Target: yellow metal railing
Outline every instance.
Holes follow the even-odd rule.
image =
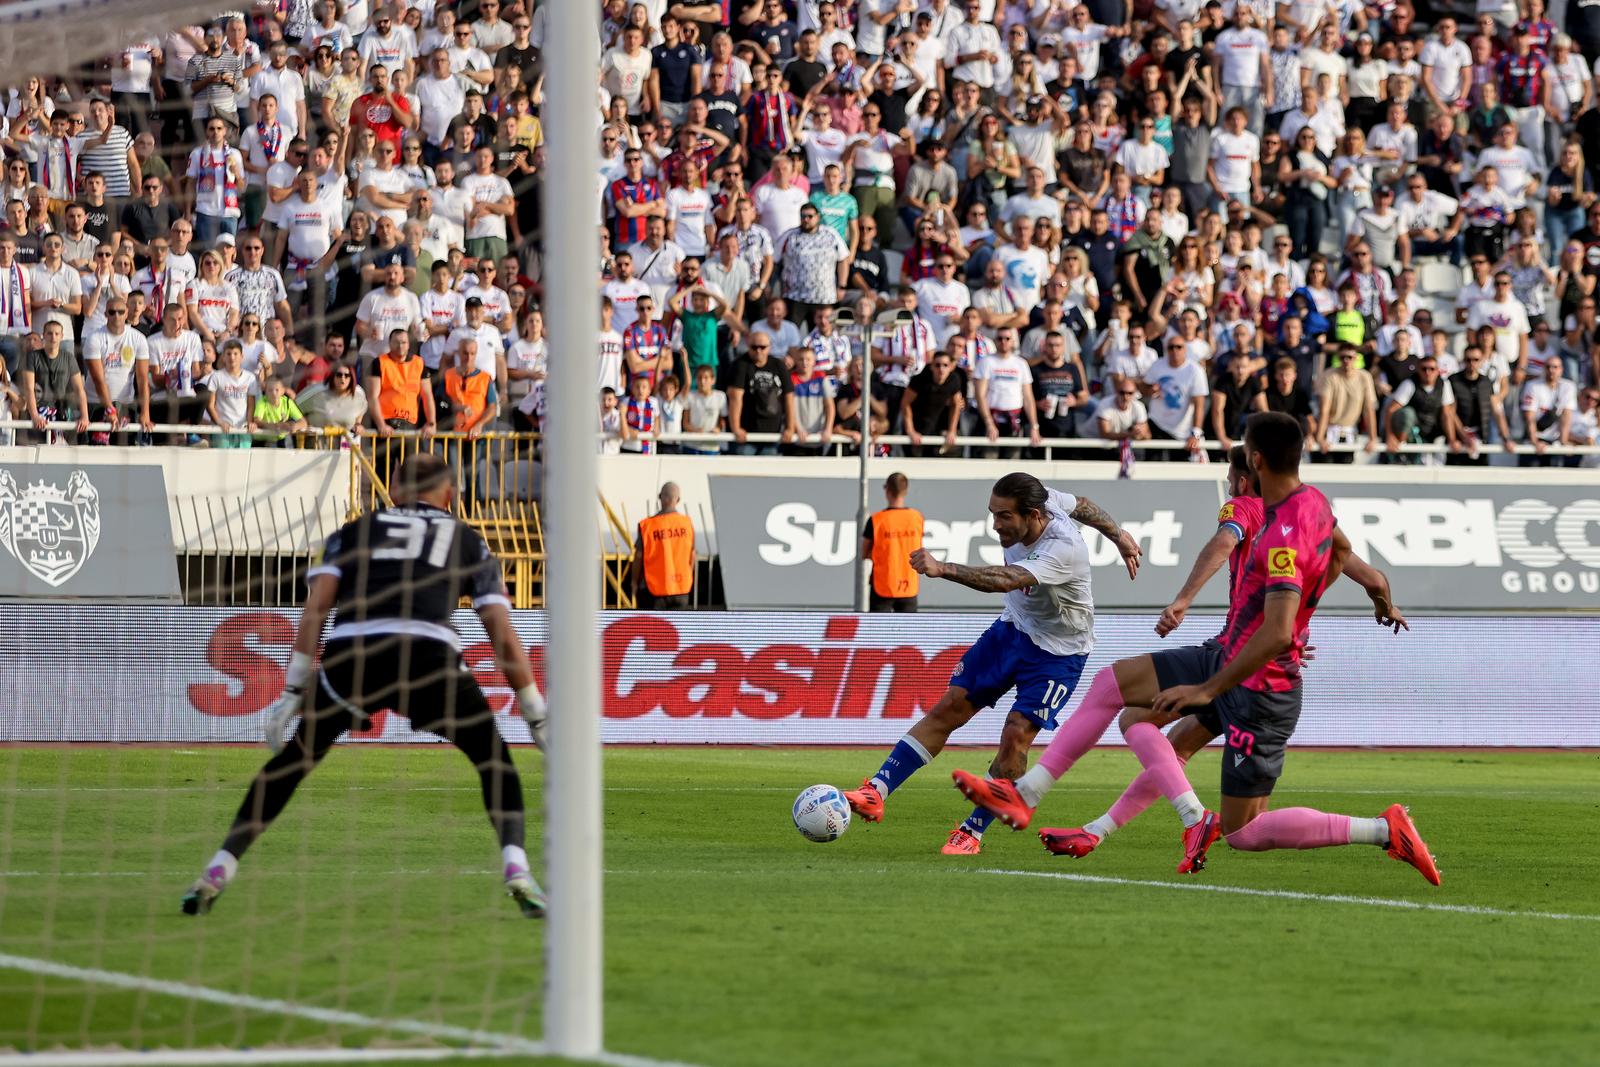
[[[389,437],[364,435],[352,441],[350,470],[351,508],[354,514],[393,503],[387,488],[393,472],[409,456],[425,450],[443,458],[455,471],[457,490],[455,510],[460,517],[478,529],[502,563],[514,608],[542,607],[546,558],[542,525],[537,501],[539,469],[534,457],[535,435],[511,433],[485,434],[477,438],[448,432],[427,436],[400,433]]]
[[[608,609],[634,609],[637,605],[631,583],[631,571],[634,564],[632,538],[624,516],[620,517],[605,496],[597,491],[597,495],[617,545],[627,546],[627,551],[601,549],[601,561],[603,573],[602,607]]]

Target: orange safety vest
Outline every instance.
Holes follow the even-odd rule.
[[[379,397],[379,415],[384,420],[399,419],[412,423],[419,422],[419,394],[425,367],[421,358],[414,356],[402,362],[384,354],[377,361],[380,382]]]
[[[642,547],[645,584],[652,595],[661,597],[682,595],[690,592],[693,585],[694,529],[688,517],[679,513],[666,513],[649,517],[639,523],[639,536]]]
[[[924,531],[924,518],[916,509],[902,507],[880,510],[871,517],[872,549],[872,589],[881,598],[908,598],[918,596],[920,576],[912,568],[909,561],[910,554],[922,546]]]
[[[460,430],[479,417],[487,405],[488,390],[494,378],[486,373],[475,373],[470,378],[463,376],[457,368],[450,368],[444,376],[444,390],[451,403],[454,428]]]

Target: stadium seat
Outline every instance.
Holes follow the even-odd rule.
[[[1462,271],[1448,262],[1432,261],[1423,261],[1416,264],[1420,289],[1425,293],[1450,296],[1452,299],[1461,286],[1463,280]]]

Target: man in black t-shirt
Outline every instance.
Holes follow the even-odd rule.
[[[1033,386],[1041,433],[1046,438],[1076,438],[1077,413],[1088,405],[1089,399],[1086,377],[1079,360],[1067,358],[1065,334],[1060,330],[1051,330],[1043,339],[1040,362],[1032,368]]]
[[[877,246],[877,225],[874,216],[866,215],[858,220],[859,246],[848,273],[850,287],[866,292],[870,291],[886,297],[891,292],[887,262],[882,251]]]
[[[119,223],[121,232],[132,240],[139,265],[144,265],[148,259],[147,245],[154,237],[167,235],[173,225],[182,215],[182,211],[166,197],[163,182],[158,178],[146,176],[142,182],[140,199],[126,203],[120,214]],[[89,232],[87,219],[84,231]]]
[[[742,110],[740,96],[730,88],[728,69],[725,65],[714,65],[710,71],[708,85],[697,97],[705,102],[707,109],[706,126],[732,141],[738,141],[740,134],[739,120]]]
[[[1262,410],[1262,387],[1258,378],[1251,373],[1250,360],[1235,358],[1230,360],[1225,371],[1215,376],[1211,384],[1212,391],[1210,429],[1212,437],[1219,441],[1224,455],[1231,446],[1234,439],[1243,437],[1243,424],[1246,417],[1253,412]]]
[[[799,38],[796,57],[783,69],[793,95],[803,100],[816,85],[826,80],[829,73],[828,67],[818,59],[819,51],[819,38],[814,30],[806,30]]]
[[[797,425],[792,381],[785,365],[771,357],[770,341],[766,334],[756,333],[751,336],[747,356],[733,364],[727,389],[729,424],[735,438],[734,453],[745,455],[777,455],[779,444],[771,442],[754,443],[746,440],[747,433],[781,433],[787,439]]]
[[[516,16],[512,24],[514,35],[511,42],[501,47],[494,55],[493,64],[495,68],[517,67],[521,74],[521,86],[534,87],[543,70],[538,49],[533,46],[530,39],[531,25],[531,16],[524,14]]]
[[[1305,388],[1298,382],[1298,369],[1295,360],[1284,356],[1271,364],[1271,383],[1265,393],[1267,411],[1285,413],[1296,419],[1307,437],[1314,436],[1313,408],[1311,399]]]
[[[887,59],[878,69],[874,89],[867,101],[868,105],[877,106],[881,113],[881,129],[896,134],[907,126],[908,106],[911,95],[910,87],[898,90],[894,87],[898,78],[896,63]]]
[[[959,419],[967,389],[967,373],[957,368],[954,358],[947,352],[935,352],[926,366],[911,378],[901,398],[901,421],[919,456],[936,456],[951,448],[958,431]],[[944,438],[943,445],[926,445],[922,443],[923,436],[939,436]]]

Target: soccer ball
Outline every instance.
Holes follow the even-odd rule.
[[[792,813],[793,822],[801,834],[812,842],[825,843],[834,841],[845,833],[851,822],[851,810],[847,801],[838,789],[830,785],[814,785],[801,792],[794,802]]]

